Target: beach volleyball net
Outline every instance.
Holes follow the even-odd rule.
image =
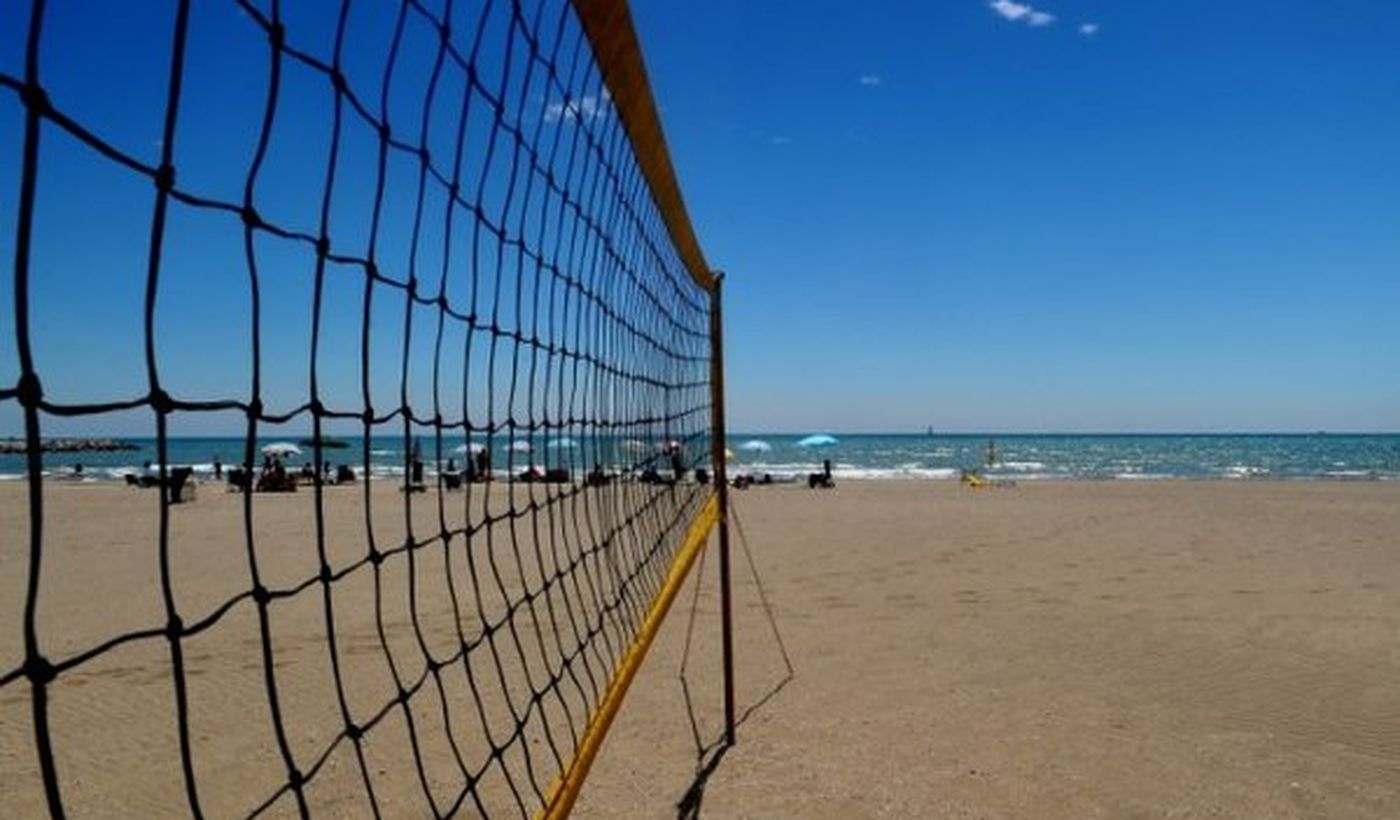
[[[717,294],[681,202],[626,3],[619,0],[338,0],[319,3],[237,0],[98,7],[33,0],[6,4],[0,46],[0,197],[11,267],[0,329],[0,419],[25,447],[24,520],[6,520],[0,629],[1,815],[153,812],[199,816],[554,816],[566,813],[646,647],[721,511],[713,473],[723,476]],[[129,478],[129,514],[73,544],[43,442],[57,431],[105,427],[150,437],[151,473]],[[236,436],[228,485],[205,486],[191,504],[186,434],[217,430]],[[121,725],[109,750],[80,716]],[[129,576],[136,604],[101,597]],[[101,334],[74,317],[86,309],[109,322]]]

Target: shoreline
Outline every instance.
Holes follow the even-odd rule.
[[[1382,475],[1345,476],[1232,477],[1222,476],[1117,476],[1109,477],[991,476],[986,486],[970,488],[981,491],[1008,490],[1026,486],[1055,485],[1175,485],[1179,484],[1264,485],[1309,485],[1391,484],[1400,483],[1400,476]],[[832,474],[839,486],[846,483],[861,485],[960,485],[959,477],[875,476],[843,475],[838,471]],[[44,487],[96,488],[101,487],[128,488],[123,478],[74,477],[69,474],[44,474]],[[758,482],[742,490],[731,488],[731,493],[761,492],[795,488],[808,491],[804,475],[795,474],[779,478],[766,485]],[[375,485],[388,484],[395,486],[402,484],[403,474],[380,474],[367,477],[360,476],[355,483],[322,485],[328,489],[353,487],[358,482],[367,481]],[[196,473],[192,477],[193,483],[204,488],[228,488],[226,480],[216,480],[211,475]],[[0,487],[27,485],[27,477],[23,475],[0,474]],[[544,486],[545,482],[495,477],[492,482],[499,485]],[[438,474],[429,470],[424,472],[429,494],[434,492]],[[547,484],[551,486],[583,486],[580,481]],[[301,489],[307,493],[312,486],[308,484]]]
[[[1376,471],[1358,472],[1345,474],[1281,476],[1265,475],[1131,475],[1099,476],[982,474],[1002,489],[1025,484],[1102,484],[1125,483],[1139,484],[1212,483],[1236,484],[1279,483],[1287,484],[1304,483],[1339,484],[1360,483],[1388,483],[1400,481],[1400,476]],[[832,471],[836,481],[880,484],[933,483],[960,483],[958,471],[951,469],[947,475],[925,476],[892,471],[885,475],[870,475],[868,470],[844,471],[838,468]],[[139,475],[140,469],[123,469],[122,473],[101,477],[93,475],[75,476],[70,472],[44,471],[45,485],[68,486],[123,486],[123,474]],[[770,486],[756,482],[752,489],[799,486],[805,490],[805,472],[768,471],[775,478]],[[400,472],[377,472],[367,477],[357,473],[357,480],[401,482],[404,474]],[[215,479],[211,471],[196,470],[192,477],[202,484],[224,484],[223,480]],[[0,473],[0,486],[11,483],[23,483],[28,479],[25,474]],[[503,474],[492,480],[501,483],[531,483],[507,478]],[[425,467],[424,477],[435,480],[439,473]],[[763,471],[754,470],[743,473],[761,475]],[[730,470],[730,478],[742,473]],[[174,467],[199,465],[170,465]]]
[[[977,470],[986,479],[1026,482],[1052,480],[1179,480],[1239,479],[1400,480],[1400,436],[1387,434],[1343,435],[1210,434],[1206,435],[1003,435],[998,439],[964,436],[853,435],[825,447],[802,446],[802,440],[792,436],[747,439],[744,433],[727,437],[733,454],[727,465],[731,475],[752,474],[802,482],[830,459],[836,480],[956,480],[965,469]],[[391,436],[349,440],[350,447],[321,452],[323,461],[391,477],[401,475],[419,445],[428,474],[485,446],[498,476],[519,473],[532,463],[587,472],[598,464],[615,473],[644,467],[659,434],[636,432],[637,437],[538,434],[516,439],[507,434],[475,438]],[[142,449],[132,453],[46,454],[39,464],[52,476],[65,476],[78,464],[95,477],[118,481],[148,461],[193,468],[197,476],[208,477],[216,460],[231,466],[246,459],[246,439],[171,437],[160,453],[150,440],[132,439]],[[23,456],[0,455],[0,481],[23,477],[29,465]],[[688,465],[701,467],[708,458],[706,441],[696,439],[683,454]],[[317,451],[310,447],[283,459],[289,469],[314,459]],[[987,457],[995,450],[995,467],[987,468]]]

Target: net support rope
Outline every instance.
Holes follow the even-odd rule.
[[[684,211],[626,3],[621,0],[400,0],[382,28],[358,23],[372,0],[325,3],[322,38],[306,37],[280,0],[181,0],[143,46],[163,50],[165,73],[145,79],[163,89],[160,135],[154,155],[114,137],[120,126],[75,105],[50,82],[67,56],[56,43],[71,20],[38,0],[4,10],[4,24],[22,23],[23,59],[0,66],[0,112],[20,125],[11,229],[15,382],[0,386],[0,418],[17,418],[23,429],[27,533],[7,521],[5,550],[22,556],[24,601],[0,613],[17,655],[0,657],[0,703],[24,703],[32,748],[6,782],[27,778],[37,802],[19,804],[21,789],[0,794],[0,815],[126,806],[119,782],[96,794],[69,747],[83,737],[55,728],[55,702],[82,699],[76,678],[129,652],[158,650],[172,705],[173,747],[184,805],[190,816],[333,815],[320,784],[332,769],[351,771],[358,793],[335,795],[375,818],[404,811],[377,761],[392,760],[416,782],[415,815],[564,816],[650,641],[717,517],[715,490],[693,477],[712,452],[710,274]],[[65,574],[49,527],[59,491],[45,477],[45,431],[135,417],[153,440],[154,572],[162,617],[74,646],[44,605]],[[53,205],[59,143],[148,190],[142,266],[105,271],[97,278],[140,277],[143,381],[114,396],[58,388],[76,379],[46,358],[55,331],[33,306],[38,277],[60,275],[36,223],[65,220]],[[166,294],[193,216],[236,232],[246,307],[234,324],[246,335],[247,379],[226,379],[215,397],[181,389],[158,327],[181,303]],[[234,498],[246,584],[207,607],[187,603],[177,515],[179,436],[200,417],[236,420],[243,480]],[[213,740],[196,730],[201,707],[192,682],[208,660],[190,646],[243,628],[258,657],[248,723],[265,722],[275,777],[249,779],[235,799],[206,785]],[[198,127],[186,110],[201,92],[190,63],[236,38],[259,59],[235,67],[260,84],[251,152],[228,148],[216,161],[239,176],[236,195],[200,186],[185,149]],[[297,498],[312,526],[309,540],[276,535],[261,524],[274,510],[256,474],[269,435],[309,430],[313,479]],[[336,720],[308,747],[284,667],[294,663],[279,627],[286,611],[310,606]],[[322,135],[314,221],[282,220],[273,157],[291,132]],[[265,343],[288,280],[311,292],[304,350]],[[331,436],[349,436],[361,481],[349,488],[325,482]],[[369,708],[355,652],[369,647],[390,681]],[[370,190],[369,220],[351,224],[339,204],[344,187]],[[305,357],[300,389],[289,391],[275,375],[286,357]],[[242,28],[199,41],[217,10],[235,12]],[[291,579],[271,568],[287,553],[307,556],[314,569]],[[351,134],[371,134],[373,162],[349,160]],[[350,498],[363,521],[350,535],[339,518]],[[348,600],[372,607],[368,626],[346,617]],[[303,102],[313,86],[330,118],[314,119]],[[327,329],[350,326],[353,344],[330,344]],[[326,295],[347,287],[359,295],[351,310]],[[339,381],[326,362],[346,360],[356,377]],[[397,465],[380,452],[392,439]],[[473,469],[452,470],[457,452]],[[554,461],[537,471],[533,453]]]

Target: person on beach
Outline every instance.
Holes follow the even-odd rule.
[[[994,467],[998,461],[998,453],[996,443],[994,439],[989,439],[986,449],[986,453],[985,458],[987,467]]]
[[[680,482],[684,477],[686,473],[686,469],[680,445],[674,442],[668,449],[674,482]]]
[[[216,455],[213,458],[213,474],[215,479],[220,481],[223,477],[223,466],[220,457]]]

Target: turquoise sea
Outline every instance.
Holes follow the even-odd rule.
[[[807,434],[736,434],[729,437],[736,456],[730,472],[766,472],[778,477],[805,474],[830,458],[838,478],[889,479],[954,479],[964,468],[981,468],[990,476],[1019,480],[1093,479],[1106,480],[1240,479],[1400,480],[1400,434],[984,434],[934,435],[837,434],[837,445],[807,449],[797,444]],[[567,439],[538,442],[531,453],[509,449],[509,440],[499,437],[491,442],[493,470],[521,470],[531,463],[585,470],[598,461],[614,466],[638,464],[656,451],[656,441]],[[129,439],[139,450],[107,453],[48,453],[43,457],[46,475],[71,475],[74,464],[83,463],[85,480],[116,480],[156,457],[153,439]],[[199,473],[210,473],[216,457],[226,465],[237,463],[244,449],[243,438],[187,438],[169,440],[169,459],[173,466],[190,465]],[[368,461],[372,477],[401,475],[413,444],[400,437],[376,437],[370,441]],[[327,461],[350,464],[363,474],[365,456],[362,438],[342,437],[348,448],[326,451]],[[5,455],[0,456],[0,480],[20,480],[25,471],[23,456]],[[466,455],[463,438],[443,438],[443,461],[451,457],[460,468]],[[433,472],[435,443],[426,437],[421,444],[429,472]],[[984,463],[989,440],[995,440],[998,460],[989,470]],[[303,448],[304,456],[287,459],[293,467],[311,458],[310,448]],[[768,445],[768,450],[743,445],[756,439]]]

